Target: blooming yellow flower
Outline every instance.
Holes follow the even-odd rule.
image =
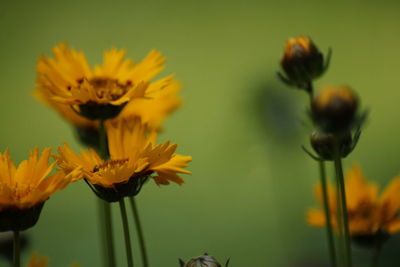
[[[178,145],[172,145],[168,142],[157,145],[155,143],[156,137],[156,133],[147,134],[146,126],[142,124],[139,120],[129,121],[122,120],[107,123],[108,146],[110,154],[110,160],[103,160],[95,150],[91,149],[81,151],[81,155],[75,154],[67,144],[58,149],[59,154],[56,158],[60,168],[60,172],[70,176],[77,180],[84,178],[90,183],[97,194],[104,199],[111,202],[117,201],[122,197],[136,195],[147,178],[150,177],[158,184],[168,184],[172,181],[182,185],[183,180],[177,173],[191,174],[190,172],[184,169],[191,160],[191,156],[185,156],[174,153]]]
[[[151,79],[163,69],[163,64],[165,60],[158,51],[151,51],[148,55],[142,62],[135,64],[129,59],[124,59],[125,55],[125,50],[112,49],[105,52],[103,66],[96,66],[91,69],[83,53],[69,48],[66,43],[63,43],[53,48],[54,58],[48,58],[43,56],[38,62],[37,67],[37,87],[40,93],[42,99],[47,99],[68,105],[72,105],[78,112],[90,120],[109,119],[117,116],[125,104],[129,101],[137,97],[144,97]],[[71,119],[70,112],[65,109],[56,109],[67,119]]]
[[[0,153],[0,231],[13,230],[24,230],[34,225],[38,218],[44,202],[55,192],[64,188],[69,183],[69,179],[67,179],[58,173],[48,176],[54,167],[56,163],[49,164],[49,160],[51,152],[50,148],[45,148],[39,157],[39,149],[35,148],[30,154],[29,160],[22,161],[17,168],[9,156],[8,149],[4,153]]]
[[[27,265],[27,267],[47,267],[49,261],[47,257],[40,256],[35,253],[33,253]],[[78,264],[74,264],[69,267],[79,267],[79,265]]]
[[[119,117],[131,119],[137,116],[152,129],[159,129],[161,123],[167,115],[179,107],[181,100],[178,94],[181,85],[171,76],[152,82],[149,81],[163,69],[163,64],[165,60],[160,53],[153,51],[140,63],[135,65],[129,60],[124,60],[125,51],[114,49],[105,53],[104,63],[102,67],[97,66],[94,71],[91,71],[83,54],[71,49],[64,43],[54,48],[55,60],[50,58],[45,58],[40,59],[37,65],[38,78],[37,79],[37,89],[35,92],[35,96],[44,103],[53,108],[67,121],[80,128],[85,128],[96,129],[99,123],[78,115],[69,104],[55,100],[55,96],[52,87],[61,88],[72,88],[74,83],[69,83],[58,77],[64,75],[72,76],[68,80],[77,80],[81,81],[83,77],[93,80],[110,79],[118,80],[120,84],[126,83],[131,84],[131,83],[138,84],[144,82],[148,83],[146,91],[146,98],[136,97],[131,98],[127,105],[123,110]],[[70,65],[77,66],[85,65],[86,67],[76,67],[80,71],[74,72],[63,66],[69,63]],[[73,65],[74,60],[79,62]]]
[[[378,199],[378,189],[376,184],[366,182],[359,165],[355,165],[347,172],[346,179],[346,193],[350,236],[363,236],[374,235],[378,233],[385,233],[392,234],[400,232],[400,217],[398,213],[400,210],[400,177],[394,178]],[[321,209],[309,209],[307,221],[313,226],[323,227],[326,223],[324,214]],[[334,186],[329,186],[328,190],[330,209],[333,227],[337,230],[337,210],[335,190]],[[322,208],[322,199],[321,186],[316,187],[316,196]]]

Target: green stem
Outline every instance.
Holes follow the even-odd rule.
[[[323,202],[324,210],[326,221],[326,225],[328,244],[329,251],[331,264],[332,267],[336,267],[337,265],[336,253],[335,248],[332,226],[330,211],[330,205],[329,201],[327,183],[325,166],[325,162],[321,160],[320,162],[319,160],[320,175],[320,179],[322,190]]]
[[[143,264],[144,267],[148,267],[149,266],[149,262],[147,254],[145,242],[142,228],[138,210],[137,207],[136,202],[134,197],[130,197],[130,200],[133,214],[134,218],[135,226],[138,234],[138,238],[140,247]]]
[[[108,202],[101,200],[102,202],[103,209],[105,232],[104,231],[105,236],[107,253],[107,266],[110,267],[114,267],[116,266],[115,262],[116,262],[115,258],[114,245],[113,235],[112,226],[111,205]]]
[[[340,206],[342,213],[342,219],[344,239],[345,252],[344,259],[345,257],[346,266],[351,267],[352,265],[351,250],[350,237],[348,221],[347,203],[346,198],[346,194],[344,178],[340,150],[340,138],[336,135],[335,142],[335,156],[334,161],[336,178],[338,186],[338,189],[340,193]]]
[[[111,204],[103,200],[100,200],[100,208],[102,211],[99,216],[103,216],[103,226],[104,226],[102,230],[103,242],[105,242],[104,248],[106,249],[105,253],[106,257],[106,265],[104,266],[111,267],[115,267],[116,265],[113,236],[112,225]],[[100,146],[99,153],[103,160],[107,160],[109,156],[108,155],[107,139],[107,135],[105,127],[105,120],[99,120],[99,142]]]
[[[378,267],[379,265],[379,259],[382,246],[380,245],[375,246],[375,249],[374,249],[372,258],[371,267]]]
[[[20,235],[19,231],[14,231],[14,238],[13,251],[13,255],[14,267],[20,267]]]
[[[131,243],[130,238],[129,227],[128,222],[126,209],[125,205],[124,198],[123,198],[119,200],[120,209],[123,226],[124,234],[126,250],[127,261],[128,267],[133,267],[133,259]]]

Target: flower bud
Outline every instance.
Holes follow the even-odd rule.
[[[319,93],[311,102],[311,117],[318,128],[327,133],[336,133],[350,131],[356,120],[356,115],[358,108],[358,98],[354,92],[348,87],[344,86],[345,87],[324,87]]]
[[[194,258],[190,259],[185,265],[181,259],[180,262],[182,267],[222,267],[222,266],[214,257],[210,256],[206,253],[204,255]],[[228,265],[227,263],[226,267]]]
[[[286,79],[291,83],[299,87],[306,88],[306,85],[316,78],[323,74],[326,68],[323,55],[318,49],[315,45],[310,38],[304,36],[300,36],[295,38],[290,38],[286,43],[283,57],[281,60],[281,65],[286,75]]]
[[[320,158],[324,160],[333,160],[335,156],[335,140],[333,135],[328,133],[329,134],[322,133],[317,131],[313,131],[311,135],[310,140],[311,145]],[[342,158],[346,157],[354,148],[353,140],[352,136],[347,132],[340,140],[340,147],[339,151]]]

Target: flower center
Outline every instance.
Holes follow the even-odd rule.
[[[120,83],[118,80],[114,79],[100,77],[96,77],[89,80],[83,78],[77,80],[77,89],[80,89],[84,87],[88,87],[94,90],[97,97],[101,99],[107,99],[113,101],[118,99],[126,93],[132,85],[132,82],[128,80],[125,84]]]
[[[129,159],[123,159],[119,160],[108,160],[101,164],[100,165],[96,165],[93,169],[93,173],[105,171],[109,169],[113,169],[118,168],[124,165],[128,160]]]

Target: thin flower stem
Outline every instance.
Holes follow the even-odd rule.
[[[116,265],[113,236],[112,226],[111,205],[107,202],[103,200],[99,200],[100,211],[101,209],[100,216],[104,217],[99,219],[103,221],[103,227],[101,234],[103,237],[102,239],[105,244],[103,247],[105,248],[106,262],[105,266],[110,267],[115,267]],[[99,141],[100,147],[99,151],[101,156],[104,160],[108,159],[107,136],[105,127],[104,123],[106,122],[103,120],[99,120]]]
[[[374,248],[371,264],[371,267],[379,267],[379,259],[381,251],[382,246],[380,245],[375,246],[375,250]]]
[[[336,178],[336,208],[337,206],[336,214],[338,234],[337,239],[337,250],[339,257],[339,261],[343,263],[345,257],[344,244],[344,239],[343,218],[343,212],[341,202],[342,197],[341,196],[340,185],[338,180]]]
[[[137,208],[136,202],[134,197],[130,197],[130,201],[134,218],[134,220],[136,228],[138,234],[138,238],[140,247],[143,264],[144,267],[148,267],[149,266],[149,262],[148,258],[147,253],[145,242],[143,232],[139,215],[139,212]]]
[[[123,226],[124,234],[126,250],[127,261],[128,267],[134,267],[133,260],[132,250],[130,238],[129,227],[128,222],[126,209],[125,205],[124,198],[123,198],[119,200],[120,209]]]
[[[319,160],[320,175],[320,179],[322,190],[323,199],[323,203],[326,221],[326,226],[328,243],[331,265],[332,267],[336,267],[337,263],[335,247],[333,234],[332,227],[330,211],[330,206],[328,194],[327,183],[325,165],[325,163],[322,159],[320,162]]]
[[[20,235],[19,231],[15,231],[13,232],[14,236],[13,251],[13,255],[14,267],[20,267]]]
[[[115,258],[114,245],[112,227],[111,206],[108,202],[101,200],[101,205],[103,206],[104,224],[105,228],[104,226],[105,234],[104,232],[106,242],[107,256],[107,266],[110,267],[114,267],[116,266],[115,262],[116,262]]]
[[[346,265],[344,266],[351,267],[352,265],[351,249],[350,238],[348,220],[347,203],[346,198],[346,193],[344,179],[340,149],[340,137],[336,136],[335,139],[335,156],[334,161],[336,177],[340,192],[341,202],[342,217],[344,237],[345,255],[345,259]]]

